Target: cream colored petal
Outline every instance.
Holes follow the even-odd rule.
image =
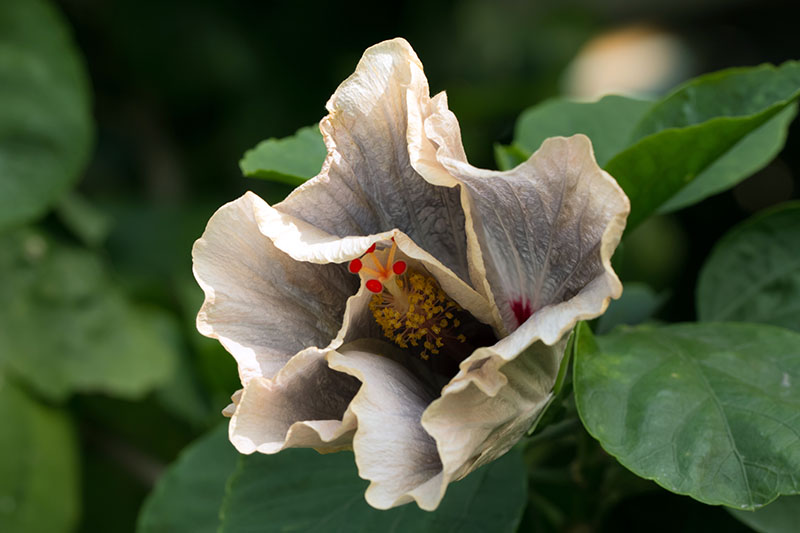
[[[251,379],[245,387],[241,397],[235,400],[236,406],[229,428],[229,438],[239,452],[247,454],[257,452],[271,454],[290,447],[310,447],[322,452],[331,452],[350,448],[356,424],[355,417],[346,410],[361,383],[349,375],[331,370],[324,359],[324,351],[312,348],[299,353],[272,379],[260,377]]]
[[[256,216],[261,232],[271,240],[275,246],[298,261],[318,263],[344,263],[362,255],[374,242],[384,248],[390,246],[393,238],[399,249],[398,259],[412,260],[420,263],[434,276],[447,294],[479,320],[496,328],[502,327],[499,319],[486,298],[474,289],[427,250],[423,249],[407,235],[396,229],[373,235],[341,237],[332,235],[298,218],[283,212],[262,202],[256,211]]]
[[[197,318],[197,327],[202,334],[218,339],[237,360],[241,380],[245,384],[255,376],[273,377],[297,351],[311,346],[326,347],[340,329],[347,298],[356,292],[359,282],[342,265],[325,265],[297,262],[279,250],[259,230],[254,212],[267,204],[250,192],[240,198],[220,208],[211,218],[203,235],[195,244],[192,251],[194,275],[205,293],[205,300]]]
[[[539,320],[549,322],[539,326],[541,338],[546,343],[555,343],[578,319],[598,316],[606,309],[609,299],[621,295],[621,285],[610,265],[610,258],[620,239],[629,210],[628,199],[615,180],[596,164],[589,139],[583,135],[548,139],[528,161],[509,171],[500,172],[477,169],[467,163],[461,144],[457,120],[447,108],[445,95],[440,94],[431,101],[430,114],[425,123],[426,134],[438,147],[435,157],[428,151],[421,150],[415,157],[415,166],[430,182],[446,186],[456,184],[462,185],[467,224],[470,270],[476,288],[483,281],[483,292],[496,303],[508,331],[513,331],[532,314],[543,308],[569,301],[557,311],[540,315]]]
[[[434,440],[422,427],[420,422],[423,412],[438,393],[425,385],[402,365],[380,354],[357,350],[347,350],[343,348],[341,353],[329,352],[327,356],[330,367],[359,378],[363,385],[349,406],[356,417],[358,426],[353,441],[353,447],[360,476],[371,482],[366,493],[367,502],[375,508],[386,509],[415,500],[422,509],[431,510],[437,507],[444,493],[442,467]]]
[[[508,363],[490,349],[485,349],[476,362],[462,366],[463,371],[442,391],[442,395],[427,408],[422,417],[422,424],[426,431],[434,437],[442,461],[444,478],[448,482],[457,479],[506,453],[525,433],[549,400],[563,353],[565,341],[561,341],[552,347],[540,342],[534,343]]]
[[[342,83],[327,103],[329,114],[320,125],[328,150],[328,156],[319,175],[298,188],[275,208],[336,237],[372,235],[398,229],[465,281],[469,282],[466,254],[465,220],[457,189],[432,185],[421,178],[410,164],[408,145],[421,142],[423,107],[427,110],[429,91],[421,63],[407,42],[402,39],[394,39],[371,47],[365,52],[354,73]]]

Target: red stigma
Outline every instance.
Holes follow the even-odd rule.
[[[371,279],[366,282],[366,288],[370,291],[374,293],[379,293],[383,291],[383,286],[381,282],[375,279]]]
[[[357,258],[350,261],[348,268],[350,272],[355,274],[359,272],[361,269],[363,265],[361,260]]]
[[[524,297],[514,299],[509,303],[517,321],[518,326],[522,325],[533,313],[530,302]]]
[[[399,260],[394,263],[392,267],[394,274],[399,275],[403,274],[406,270],[407,266],[405,262],[401,260]]]

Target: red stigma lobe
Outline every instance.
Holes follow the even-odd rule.
[[[381,282],[375,279],[371,279],[365,282],[366,288],[370,291],[374,293],[379,293],[383,291],[383,286]]]
[[[358,273],[361,269],[363,265],[362,261],[357,258],[350,261],[348,268],[351,273]]]

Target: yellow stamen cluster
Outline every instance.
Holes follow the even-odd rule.
[[[416,272],[409,272],[394,280],[402,292],[402,299],[388,290],[372,296],[369,307],[377,323],[381,327],[383,334],[401,348],[422,347],[420,357],[426,361],[431,355],[439,354],[446,342],[465,343],[467,338],[462,334],[455,334],[454,330],[462,324],[456,315],[462,311],[461,307],[447,296],[433,277]]]

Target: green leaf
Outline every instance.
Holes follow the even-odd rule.
[[[531,154],[513,144],[508,146],[495,143],[494,148],[495,161],[499,170],[503,171],[511,169],[527,160],[530,155]]]
[[[470,474],[463,480],[450,486],[444,500],[435,512],[422,511],[414,503],[386,511],[379,511],[369,506],[363,497],[368,483],[358,478],[352,453],[346,452],[322,455],[310,450],[288,450],[273,456],[256,455],[240,458],[238,467],[229,481],[227,494],[222,508],[220,533],[234,532],[238,533],[263,531],[266,523],[271,531],[379,531],[388,530],[421,532],[516,531],[526,502],[526,476],[520,453],[513,450],[498,460]]]
[[[800,334],[773,326],[750,324],[685,324],[659,328],[649,327],[628,328],[595,339],[587,327],[580,327],[574,373],[575,400],[583,423],[606,451],[639,476],[653,480],[669,490],[709,504],[722,504],[741,509],[754,509],[768,503],[781,494],[800,493],[800,387]]]
[[[227,424],[221,424],[214,430],[185,449],[179,458],[161,479],[142,507],[137,526],[137,533],[215,533],[219,525],[218,515],[225,493],[226,481],[235,469],[239,455],[227,439],[228,431]]]
[[[760,214],[746,221],[731,231],[718,242],[702,269],[699,278],[697,292],[697,308],[700,321],[741,321],[767,323],[800,331],[800,213],[800,202],[793,202]]]
[[[613,95],[609,95],[595,102],[586,103],[559,99],[553,99],[528,109],[520,117],[515,128],[514,147],[528,155],[537,150],[546,138],[556,136],[568,136],[580,133],[587,135],[592,141],[598,164],[602,166],[618,153],[628,146],[635,127],[643,116],[652,106],[651,102]]]
[[[63,17],[49,2],[42,0],[3,0],[0,4],[0,230],[29,221],[42,215],[80,176],[87,162],[93,135],[87,76]]]
[[[631,200],[631,213],[628,219],[627,230],[634,228],[663,204],[746,137],[793,103],[800,94],[800,63],[788,62],[778,67],[767,65],[758,67],[726,70],[698,78],[688,83],[651,108],[633,133],[634,144],[611,159],[605,167],[617,180]]]
[[[156,307],[140,310],[150,315],[152,324],[157,329],[161,339],[168,343],[175,356],[174,370],[171,374],[171,378],[154,391],[154,396],[163,407],[172,414],[181,418],[196,427],[204,429],[218,420],[219,416],[219,409],[211,409],[210,403],[200,383],[192,355],[185,350],[185,341],[180,323],[176,317]],[[195,336],[196,332],[192,330],[191,335]],[[237,387],[232,387],[228,390],[236,390]]]
[[[105,393],[132,398],[140,396],[168,379],[174,368],[175,355],[168,341],[163,338],[156,317],[132,306],[112,283],[101,260],[88,251],[59,244],[34,230],[26,229],[3,235],[0,239],[0,299],[3,303],[0,309],[0,364],[25,380],[44,396],[59,400],[76,391]]]
[[[680,190],[657,210],[662,213],[673,211],[692,205],[708,197],[730,188],[759,171],[774,159],[784,146],[790,124],[797,115],[797,104],[793,104],[783,110],[748,135],[704,170],[692,181]]]
[[[449,487],[443,502],[435,512],[421,511],[414,503],[387,511],[372,509],[363,498],[368,483],[358,477],[352,453],[346,452],[324,455],[305,449],[286,450],[276,455],[239,456],[227,440],[227,428],[221,427],[188,448],[162,479],[144,506],[137,529],[138,533],[182,532],[229,531],[240,533],[250,531],[379,531],[385,529],[420,532],[461,531],[515,531],[526,503],[526,478],[521,456],[514,450]]]
[[[759,533],[795,533],[800,523],[800,496],[784,496],[765,507],[754,511],[744,511],[728,509],[732,515]]]
[[[605,333],[620,325],[637,325],[652,317],[664,303],[667,295],[658,293],[649,286],[643,283],[632,282],[625,283],[622,295],[618,300],[612,300],[607,310],[598,320],[596,329],[599,334]]]
[[[0,531],[12,533],[55,533],[72,531],[79,514],[80,506],[79,468],[75,435],[71,421],[62,411],[40,404],[0,375],[0,418],[3,422],[4,430],[0,432]]]
[[[110,217],[96,208],[82,196],[74,192],[70,192],[61,197],[56,207],[56,212],[64,225],[85,244],[92,247],[99,246],[106,238],[110,232],[112,223]]]
[[[318,125],[299,129],[293,136],[280,139],[272,138],[261,142],[254,148],[246,152],[240,163],[241,170],[246,177],[257,178],[287,183],[291,185],[299,185],[319,173],[327,152]]]

